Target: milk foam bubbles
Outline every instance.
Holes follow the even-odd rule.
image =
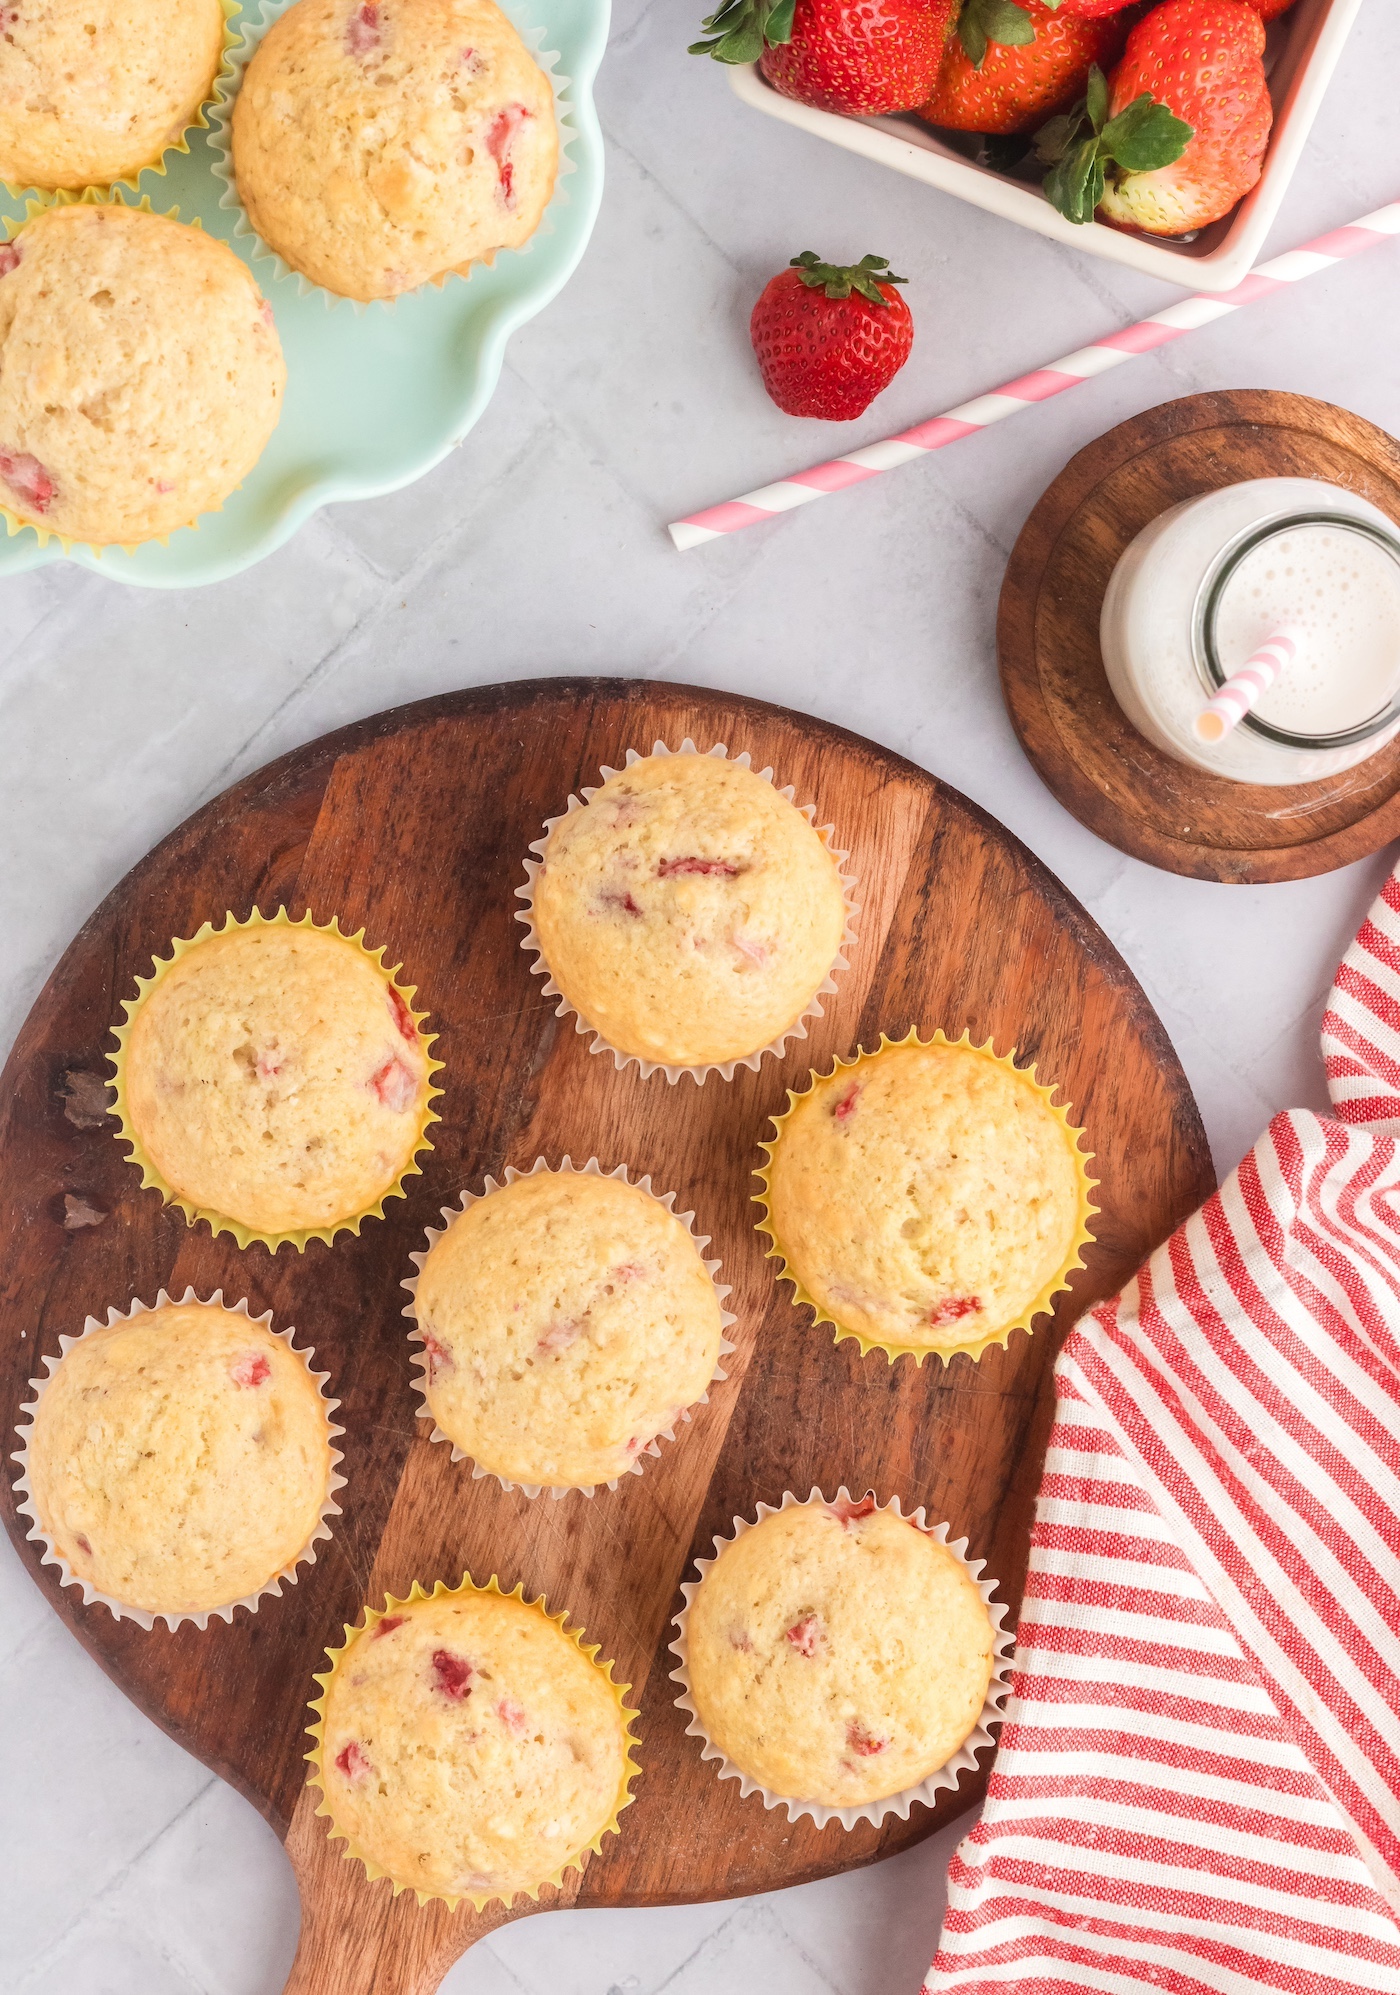
[[[1123,553],[1104,597],[1100,635],[1105,668],[1116,697],[1137,730],[1174,758],[1248,783],[1287,784],[1319,779],[1364,760],[1400,732],[1400,542],[1388,517],[1358,495],[1320,480],[1251,480],[1184,502],[1153,521]],[[1216,745],[1204,746],[1192,735],[1192,723],[1218,680],[1241,668],[1264,641],[1288,627],[1303,638],[1299,655],[1246,720]],[[1301,740],[1277,740],[1267,730],[1281,730]]]
[[[1298,656],[1256,707],[1260,718],[1281,729],[1314,736],[1352,729],[1388,707],[1400,681],[1400,563],[1384,546],[1332,522],[1289,525],[1243,556],[1220,597],[1214,623],[1215,652],[1226,675],[1238,669],[1268,637],[1287,626],[1302,639]]]

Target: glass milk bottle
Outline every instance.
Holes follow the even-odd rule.
[[[1245,481],[1183,502],[1152,521],[1123,553],[1109,583],[1101,613],[1101,650],[1110,686],[1128,718],[1142,735],[1178,761],[1249,784],[1284,785],[1319,780],[1364,761],[1400,733],[1400,538],[1386,514],[1356,494],[1320,480],[1282,478]],[[1209,697],[1267,641],[1287,628],[1299,641],[1299,654],[1238,725],[1210,747],[1195,737],[1192,724]]]

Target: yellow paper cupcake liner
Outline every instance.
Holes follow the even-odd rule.
[[[639,1713],[625,1701],[632,1685],[614,1680],[612,1661],[599,1661],[601,1644],[586,1645],[584,1629],[568,1627],[568,1611],[549,1612],[543,1595],[527,1601],[522,1581],[509,1593],[502,1589],[495,1574],[481,1587],[465,1572],[459,1586],[449,1587],[441,1580],[429,1592],[416,1580],[405,1597],[386,1594],[384,1609],[365,1606],[363,1624],[344,1624],[344,1643],[326,1652],[329,1669],[313,1678],[322,1691],[309,1705],[317,1721],[306,1728],[316,1745],[305,1757],[312,1767],[306,1782],[321,1793],[316,1814],[329,1820],[328,1839],[344,1841],[343,1859],[363,1863],[367,1881],[388,1878],[395,1897],[405,1889],[413,1892],[420,1906],[434,1899],[454,1909],[466,1899],[478,1912],[493,1901],[511,1905],[519,1895],[536,1901],[545,1885],[559,1886],[570,1869],[582,1869],[585,1854],[600,1854],[604,1836],[619,1832],[619,1814],[634,1799],[629,1786],[642,1770],[632,1751],[638,1742],[632,1726]],[[337,1826],[328,1796],[322,1760],[327,1703],[332,1682],[357,1639],[395,1610],[422,1600],[471,1592],[519,1600],[556,1625],[602,1675],[614,1697],[621,1718],[626,1751],[616,1802],[610,1818],[583,1849],[528,1890],[450,1895],[426,1890],[397,1878],[363,1850],[349,1833]]]
[[[269,919],[255,907],[247,920],[237,922],[230,911],[219,925],[207,920],[192,938],[172,940],[169,958],[154,958],[154,974],[149,978],[136,977],[138,996],[124,1001],[125,1021],[111,1028],[119,1046],[115,1055],[106,1056],[113,1070],[111,1111],[121,1123],[119,1140],[129,1145],[129,1161],[142,1171],[142,1189],[157,1188],[166,1204],[179,1207],[191,1227],[203,1219],[214,1234],[229,1233],[241,1249],[258,1240],[273,1253],[289,1242],[301,1253],[312,1239],[330,1244],[338,1234],[348,1231],[357,1235],[366,1218],[384,1218],[384,1204],[389,1198],[405,1196],[405,1179],[422,1173],[417,1155],[433,1146],[426,1135],[430,1125],[441,1120],[431,1103],[443,1093],[431,1083],[444,1064],[428,1051],[438,1037],[421,1029],[429,1013],[412,1008],[417,987],[397,982],[401,964],[385,968],[386,944],[373,951],[364,943],[364,928],[352,936],[343,934],[335,916],[327,924],[316,923],[310,912],[294,923],[283,906]],[[246,1226],[230,1216],[193,1204],[164,1178],[141,1141],[130,1114],[126,1091],[126,1060],[130,1034],[139,1010],[177,961],[208,939],[235,930],[279,926],[309,928],[334,936],[347,946],[370,958],[391,988],[397,991],[412,1017],[426,1062],[427,1091],[410,1160],[391,1186],[371,1205],[327,1227],[299,1229],[270,1233]]]
[[[174,140],[168,141],[150,161],[109,183],[97,183],[81,189],[45,190],[0,180],[0,187],[15,201],[31,195],[60,194],[72,199],[103,198],[123,186],[136,192],[138,181],[146,172],[166,176],[171,155],[188,155],[190,133],[210,127],[209,111],[222,99],[234,77],[233,51],[241,36],[241,28],[235,28],[235,21],[242,11],[241,0],[220,0],[224,23],[220,60],[206,95],[191,121]]]
[[[41,214],[59,207],[74,205],[97,205],[130,207],[177,222],[182,219],[178,205],[167,210],[156,210],[148,194],[135,201],[126,201],[114,187],[27,194],[24,219],[17,223],[0,221],[0,245],[11,240]],[[152,544],[167,546],[172,533],[185,530],[198,531],[201,517],[221,511],[225,501],[207,506],[204,511],[165,533],[134,542],[86,542],[22,517],[0,501],[0,518],[10,539],[27,530],[35,533],[41,548],[56,540],[66,558],[76,546],[87,546],[99,560],[114,547],[130,556],[141,546]],[[186,226],[203,230],[202,220],[193,216]]]
[[[978,1046],[967,1030],[955,1041],[939,1030],[924,1039],[914,1027],[901,1040],[892,1040],[882,1032],[879,1048],[836,1060],[828,1074],[810,1070],[808,1087],[788,1090],[788,1108],[773,1117],[774,1137],[759,1143],[767,1155],[764,1165],[753,1172],[764,1188],[752,1198],[764,1211],[756,1230],[770,1241],[764,1258],[780,1262],[776,1279],[792,1283],[794,1304],[812,1309],[815,1323],[832,1324],[837,1345],[847,1338],[858,1342],[862,1356],[879,1349],[890,1362],[909,1354],[920,1367],[927,1357],[938,1356],[947,1364],[957,1354],[977,1359],[992,1345],[1006,1346],[1014,1330],[1031,1330],[1034,1319],[1051,1308],[1054,1297],[1067,1286],[1070,1274],[1083,1267],[1082,1248],[1094,1239],[1088,1220],[1099,1210],[1089,1195],[1098,1183],[1086,1170],[1093,1154],[1079,1148],[1084,1130],[1070,1121],[1069,1108],[1056,1103],[1057,1084],[1045,1085],[1036,1080],[1036,1066],[1016,1067],[1014,1046],[1005,1056],[995,1053],[991,1039]],[[770,1178],[774,1154],[782,1140],[783,1128],[798,1102],[841,1070],[852,1070],[879,1060],[886,1052],[911,1045],[959,1047],[1008,1069],[1038,1094],[1063,1127],[1068,1148],[1076,1163],[1078,1201],[1075,1233],[1062,1263],[1026,1308],[1010,1322],[965,1343],[934,1347],[874,1339],[840,1322],[807,1289],[798,1276],[772,1224]]]

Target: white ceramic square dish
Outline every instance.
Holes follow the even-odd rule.
[[[1301,0],[1270,32],[1270,88],[1275,110],[1275,123],[1261,180],[1232,214],[1185,243],[1137,236],[1096,223],[1076,226],[1060,215],[1034,186],[982,166],[955,151],[912,114],[859,120],[816,110],[787,99],[770,87],[755,65],[731,68],[731,85],[742,100],[765,113],[1071,246],[1194,290],[1225,291],[1239,282],[1256,260],[1281,204],[1323,94],[1363,0]]]

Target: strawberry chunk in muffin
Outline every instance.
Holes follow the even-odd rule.
[[[797,1023],[828,976],[840,949],[846,922],[844,891],[832,852],[808,819],[772,785],[739,762],[719,756],[688,753],[640,758],[608,777],[586,805],[555,821],[534,886],[533,917],[540,949],[553,980],[582,1019],[622,1054],[673,1067],[702,1068],[751,1058]]]

